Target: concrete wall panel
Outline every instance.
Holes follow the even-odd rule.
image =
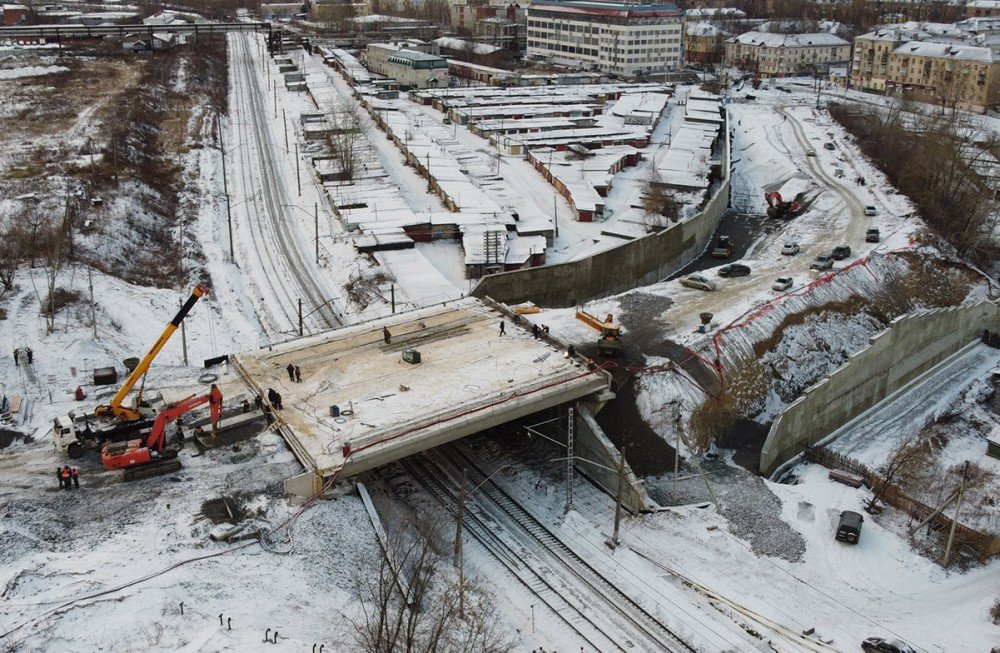
[[[768,475],[802,451],[805,446],[815,444],[845,424],[934,367],[977,338],[984,329],[1000,330],[1000,306],[993,302],[984,301],[975,304],[917,312],[895,319],[887,330],[871,338],[867,347],[851,356],[847,362],[824,380],[815,385],[778,415],[772,425],[761,454],[760,464],[761,474]]]

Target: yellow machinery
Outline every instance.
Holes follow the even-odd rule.
[[[114,417],[121,420],[139,420],[141,415],[138,409],[141,401],[142,391],[137,396],[133,406],[124,406],[123,403],[128,394],[148,370],[152,362],[179,326],[194,305],[207,291],[203,285],[198,284],[193,290],[191,295],[165,329],[158,339],[128,377],[109,405],[97,406],[94,414],[99,417]]]
[[[608,314],[603,322],[596,317],[579,309],[576,313],[576,318],[596,330],[601,334],[598,341],[598,350],[599,354],[607,356],[615,356],[621,351],[621,326],[614,322],[613,314]]]

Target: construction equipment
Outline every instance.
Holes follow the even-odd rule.
[[[620,352],[622,344],[621,337],[621,328],[619,324],[615,323],[612,314],[608,314],[603,322],[596,317],[582,310],[578,310],[575,317],[600,333],[597,345],[599,354],[607,356],[615,356]]]
[[[113,417],[119,420],[133,421],[141,419],[144,414],[149,415],[152,411],[142,404],[143,387],[139,390],[132,406],[123,405],[124,400],[134,387],[140,378],[144,377],[152,362],[162,349],[195,304],[207,291],[203,285],[199,284],[193,290],[190,297],[181,307],[176,315],[168,324],[163,332],[144,357],[131,373],[109,404],[98,406],[93,414],[98,417]]]
[[[221,413],[223,396],[218,387],[213,383],[210,390],[206,395],[197,396],[192,395],[165,408],[158,414],[148,435],[144,437],[120,442],[109,442],[104,445],[101,452],[103,466],[108,470],[125,469],[124,479],[128,481],[167,473],[181,469],[180,461],[176,459],[177,451],[165,447],[167,426],[188,412],[206,403],[210,404],[212,431],[216,431]]]
[[[800,208],[797,201],[784,202],[781,195],[777,190],[772,192],[765,193],[764,198],[768,205],[767,216],[771,218],[787,219],[794,217]]]
[[[733,253],[733,245],[729,236],[722,235],[718,237],[716,245],[711,252],[711,256],[714,258],[729,258]]]

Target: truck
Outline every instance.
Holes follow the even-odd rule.
[[[723,235],[718,237],[716,244],[711,253],[712,258],[729,258],[733,253],[733,246],[730,237],[725,235]]]

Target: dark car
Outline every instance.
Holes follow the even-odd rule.
[[[832,258],[836,260],[843,260],[847,258],[851,255],[851,247],[844,245],[834,248],[831,254]]]
[[[741,264],[737,264],[733,264],[725,265],[718,270],[718,275],[724,278],[744,276],[749,275],[751,271],[748,266]]]
[[[872,637],[863,641],[862,648],[865,653],[916,653],[915,649],[900,640],[887,640],[876,637]]]
[[[844,541],[850,544],[857,544],[860,538],[861,529],[864,519],[861,514],[853,511],[843,511],[840,515],[839,523],[836,533],[835,539],[839,541]]]
[[[866,231],[866,242],[872,243],[876,243],[880,242],[880,232],[878,228],[871,228]]]
[[[826,142],[823,147],[828,150],[831,151],[835,150],[835,145],[831,142]]]

